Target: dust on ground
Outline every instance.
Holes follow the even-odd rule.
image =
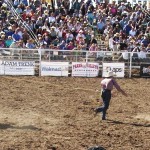
[[[101,114],[94,116],[93,108],[101,105],[101,101],[97,101],[100,95],[100,84],[101,78],[95,78],[51,77],[23,77],[1,76],[0,80],[0,150],[47,150],[54,146],[58,150],[86,150],[92,146],[99,145],[103,147],[107,150],[149,150],[150,146],[150,89],[150,80],[141,78],[129,79],[116,79],[121,86],[128,93],[128,97],[124,97],[114,89],[110,107],[108,111],[107,120],[102,122],[101,118]]]

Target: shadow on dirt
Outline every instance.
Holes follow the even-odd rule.
[[[3,129],[16,129],[29,130],[34,130],[38,131],[36,130],[40,131],[42,129],[32,126],[33,125],[25,126],[20,126],[22,127],[18,126],[14,126],[10,124],[0,124],[0,130]]]
[[[137,126],[142,127],[150,127],[150,124],[145,124],[131,123],[126,123],[119,121],[118,121],[107,119],[108,123],[115,124],[125,124],[135,126],[139,127]]]
[[[87,149],[89,150],[106,150],[106,149],[100,146],[94,146],[96,147],[91,147]]]

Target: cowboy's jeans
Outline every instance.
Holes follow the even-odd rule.
[[[103,106],[96,109],[97,112],[102,112],[102,118],[103,120],[106,119],[106,114],[107,110],[109,107],[111,96],[111,90],[104,89],[106,90],[103,90],[101,95],[103,102]]]

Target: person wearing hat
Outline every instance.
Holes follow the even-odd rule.
[[[120,40],[120,36],[119,38],[120,34],[118,33],[116,33],[113,38],[113,51],[118,51],[119,49],[118,48],[120,44],[119,42]]]
[[[120,92],[124,95],[127,96],[127,95],[121,88],[118,84],[116,80],[114,78],[115,75],[114,75],[113,71],[109,71],[105,77],[101,82],[101,97],[103,102],[103,106],[101,107],[99,107],[95,109],[94,110],[96,114],[100,112],[102,112],[102,120],[106,120],[106,113],[109,107],[110,102],[111,98],[111,91],[113,90],[113,86]]]
[[[13,40],[11,36],[7,36],[9,37],[5,40],[5,45],[8,49],[10,46],[13,42]]]

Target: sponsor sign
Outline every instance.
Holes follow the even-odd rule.
[[[69,64],[69,62],[41,62],[41,76],[68,76]]]
[[[35,67],[35,62],[33,61],[16,61],[0,60],[0,75],[34,75],[35,73],[34,69]]]
[[[72,76],[85,77],[94,77],[98,76],[99,70],[99,64],[97,63],[93,63],[87,62],[89,63],[76,62],[72,62]]]
[[[150,77],[150,64],[141,64],[140,69],[140,76],[143,77]]]
[[[102,77],[105,77],[109,71],[113,71],[113,72],[115,75],[115,77],[124,77],[124,72],[125,64],[123,63],[103,63],[103,68]]]

